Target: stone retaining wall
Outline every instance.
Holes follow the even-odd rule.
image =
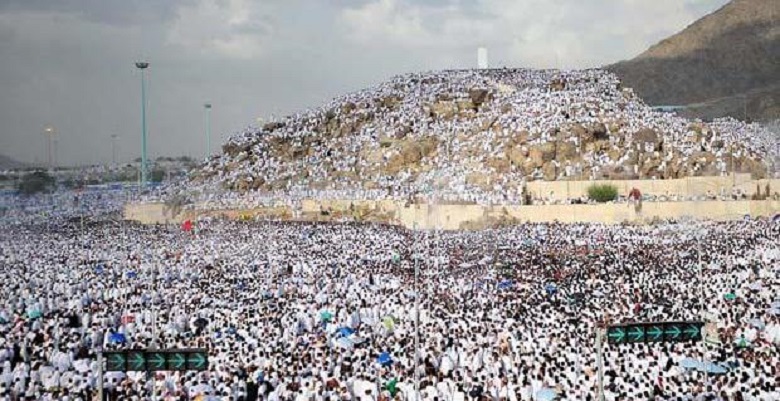
[[[261,208],[248,210],[231,210],[200,212],[188,211],[172,217],[161,203],[129,204],[125,206],[125,218],[147,224],[162,223],[179,223],[187,219],[195,220],[202,216],[222,216],[233,219],[250,218],[269,218],[286,220],[325,221],[346,219],[400,224],[408,228],[430,229],[439,228],[450,230],[465,229],[477,229],[502,224],[516,224],[522,222],[592,222],[615,224],[626,222],[645,223],[660,219],[688,217],[716,220],[730,220],[746,218],[771,217],[780,213],[780,201],[702,201],[680,202],[645,202],[639,212],[632,204],[504,206],[403,204],[391,201],[335,201],[319,202],[303,201],[301,210],[296,212],[288,207]]]

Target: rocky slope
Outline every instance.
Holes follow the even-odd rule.
[[[663,40],[632,60],[621,62],[606,68],[616,73],[627,86],[631,87],[650,105],[691,105],[681,113],[691,116],[707,118],[730,116],[751,121],[780,118],[780,0],[733,0],[719,10],[695,22],[679,33]]]
[[[378,86],[337,98],[320,108],[309,110],[236,134],[223,147],[223,153],[192,174],[188,187],[301,194],[309,190],[356,191],[375,197],[436,190],[455,198],[497,193],[510,198],[522,180],[570,180],[594,178],[677,178],[689,176],[722,174],[733,169],[762,177],[768,173],[767,154],[776,150],[768,133],[760,127],[726,119],[707,124],[653,111],[628,89],[623,89],[616,76],[602,70],[571,71],[504,69],[432,72],[399,76]]]

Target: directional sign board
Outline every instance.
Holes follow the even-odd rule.
[[[105,352],[106,362],[106,371],[126,371],[126,352]]]
[[[175,349],[171,350],[143,350],[109,351],[103,353],[106,361],[106,371],[182,371],[191,370],[202,371],[208,369],[208,355],[206,350],[202,349]]]
[[[147,351],[145,355],[146,357],[146,371],[162,371],[167,370],[166,358],[166,354],[162,351]]]
[[[655,322],[627,324],[608,326],[606,336],[609,344],[651,343],[654,342],[677,342],[702,341],[701,330],[705,323],[696,321],[689,321],[687,322]]]

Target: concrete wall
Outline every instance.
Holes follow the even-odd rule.
[[[178,216],[172,216],[163,203],[129,203],[124,206],[124,217],[125,219],[139,222],[143,224],[157,224],[178,223],[182,221]]]
[[[632,205],[625,204],[501,206],[490,207],[475,205],[407,205],[399,202],[383,201],[330,201],[322,203],[323,208],[331,211],[331,216],[321,216],[319,203],[314,201],[303,201],[302,213],[297,220],[319,220],[338,219],[346,216],[361,220],[389,222],[412,228],[428,229],[439,228],[450,230],[480,228],[500,223],[539,222],[597,222],[609,224],[628,222],[647,222],[657,219],[688,217],[716,220],[729,220],[740,219],[747,215],[754,217],[770,217],[780,213],[780,201],[730,201],[670,202],[645,202],[638,213]],[[186,219],[196,219],[200,216],[214,216],[219,215],[229,218],[238,218],[242,216],[270,216],[283,219],[291,219],[294,215],[290,209],[276,207],[272,209],[235,210],[200,213],[187,212],[175,217],[166,215],[164,205],[159,204],[128,204],[125,208],[125,218],[148,224],[159,223],[178,223]]]
[[[587,192],[587,188],[595,183],[613,185],[617,187],[620,194],[625,196],[633,188],[638,188],[643,194],[652,195],[674,195],[695,196],[704,195],[708,192],[719,193],[723,188],[730,193],[733,188],[737,188],[748,194],[753,194],[758,184],[763,193],[768,182],[772,193],[780,191],[780,179],[752,180],[749,174],[738,174],[721,177],[691,177],[684,179],[662,180],[624,180],[616,181],[612,180],[594,181],[534,181],[527,184],[528,191],[534,196],[547,197],[552,193],[555,199],[564,199],[585,196]]]
[[[626,204],[501,206],[487,207],[475,205],[406,205],[402,202],[388,201],[363,201],[335,200],[325,201],[303,200],[298,214],[285,205],[249,210],[221,210],[204,212],[186,211],[174,216],[162,203],[128,204],[125,208],[125,218],[149,224],[156,223],[178,223],[187,219],[196,219],[201,216],[222,216],[233,219],[248,216],[260,218],[269,217],[284,219],[319,220],[350,218],[360,220],[390,222],[408,227],[431,228],[440,227],[446,229],[477,228],[499,222],[547,222],[551,221],[574,222],[599,222],[613,224],[627,221],[638,222],[687,216],[718,220],[737,219],[746,216],[772,216],[780,211],[780,201],[645,202],[640,213],[636,212],[632,206]],[[645,195],[673,195],[696,196],[724,189],[730,193],[733,188],[738,188],[748,195],[754,194],[758,185],[763,193],[768,183],[772,193],[780,192],[780,179],[764,180],[752,180],[749,174],[738,174],[722,177],[692,177],[684,179],[664,180],[596,181],[615,185],[624,196],[633,188],[637,188]],[[560,199],[584,196],[588,188],[595,181],[538,181],[528,183],[528,190],[535,196]],[[324,209],[332,212],[327,217],[319,212]]]

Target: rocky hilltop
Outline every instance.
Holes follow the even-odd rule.
[[[688,106],[680,112],[691,117],[711,118],[729,116],[745,120],[766,120],[780,118],[780,0],[733,0],[719,10],[695,22],[682,31],[656,44],[632,60],[621,62],[606,68],[618,74],[626,86],[632,87],[650,105],[671,105]]]
[[[238,133],[223,146],[223,152],[192,173],[189,187],[220,188],[236,191],[283,192],[287,194],[304,194],[308,191],[356,191],[376,197],[414,193],[434,189],[447,196],[465,198],[497,193],[511,198],[523,180],[634,179],[668,179],[699,175],[719,175],[730,171],[749,172],[756,177],[765,177],[769,169],[767,154],[774,149],[769,134],[756,124],[749,125],[730,119],[704,123],[653,111],[629,89],[623,87],[615,75],[603,70],[566,71],[548,70],[498,69],[433,72],[400,76],[372,88],[339,97],[317,109],[309,110]]]

